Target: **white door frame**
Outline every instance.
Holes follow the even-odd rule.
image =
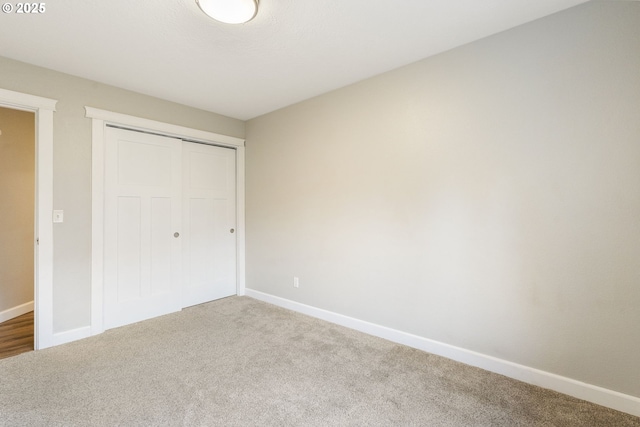
[[[13,109],[34,112],[36,125],[35,140],[36,147],[35,154],[36,159],[35,218],[34,282],[34,349],[40,349],[50,347],[54,344],[53,331],[53,225],[52,221],[53,201],[53,115],[57,100],[6,90],[0,88],[0,106]]]
[[[151,132],[172,137],[177,137],[200,143],[229,147],[236,149],[236,177],[237,195],[236,199],[237,225],[237,295],[245,295],[245,212],[244,201],[245,187],[244,174],[245,168],[244,139],[214,133],[113,112],[86,106],[86,117],[92,119],[92,267],[91,290],[91,334],[95,335],[104,332],[103,314],[104,254],[104,194],[105,178],[104,171],[105,153],[105,129],[107,125],[113,125],[135,130]]]

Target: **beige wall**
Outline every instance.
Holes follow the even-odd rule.
[[[34,178],[35,162],[35,113],[3,108],[0,107],[0,274],[0,312],[31,302],[34,294],[34,220],[35,182]]]
[[[247,287],[617,391],[640,397],[640,261],[640,2],[590,2],[583,5],[247,122]],[[300,276],[300,289],[292,288],[292,276]]]
[[[64,209],[65,223],[54,225],[54,267],[53,302],[54,332],[62,332],[90,325],[91,232],[91,120],[84,117],[84,107],[89,106],[237,137],[244,137],[244,123],[238,120],[131,92],[0,57],[0,87],[6,89],[58,100],[54,120],[54,209]]]

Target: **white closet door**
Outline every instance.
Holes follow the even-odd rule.
[[[183,248],[183,272],[182,303],[183,307],[194,305],[236,294],[236,151],[232,149],[185,142],[183,146],[183,227],[184,233]]]
[[[105,192],[105,263],[104,286],[104,321],[106,329],[139,321],[180,310],[181,246],[179,234],[181,230],[181,159],[182,141],[177,139],[112,128],[106,129]]]

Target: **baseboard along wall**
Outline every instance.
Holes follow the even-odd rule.
[[[251,289],[246,289],[246,296],[307,315],[327,321],[394,342],[444,357],[534,385],[552,390],[636,416],[640,416],[640,398],[628,395],[544,371],[447,344],[357,319]]]
[[[6,310],[0,312],[0,323],[10,320],[14,318],[30,312],[34,310],[34,300],[29,302],[25,303]]]

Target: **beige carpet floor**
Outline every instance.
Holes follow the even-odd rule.
[[[246,297],[232,297],[184,310],[178,313],[108,331],[98,336],[57,347],[0,360],[0,425],[5,426],[557,426],[640,426],[640,418],[628,415],[517,381],[266,304]]]

